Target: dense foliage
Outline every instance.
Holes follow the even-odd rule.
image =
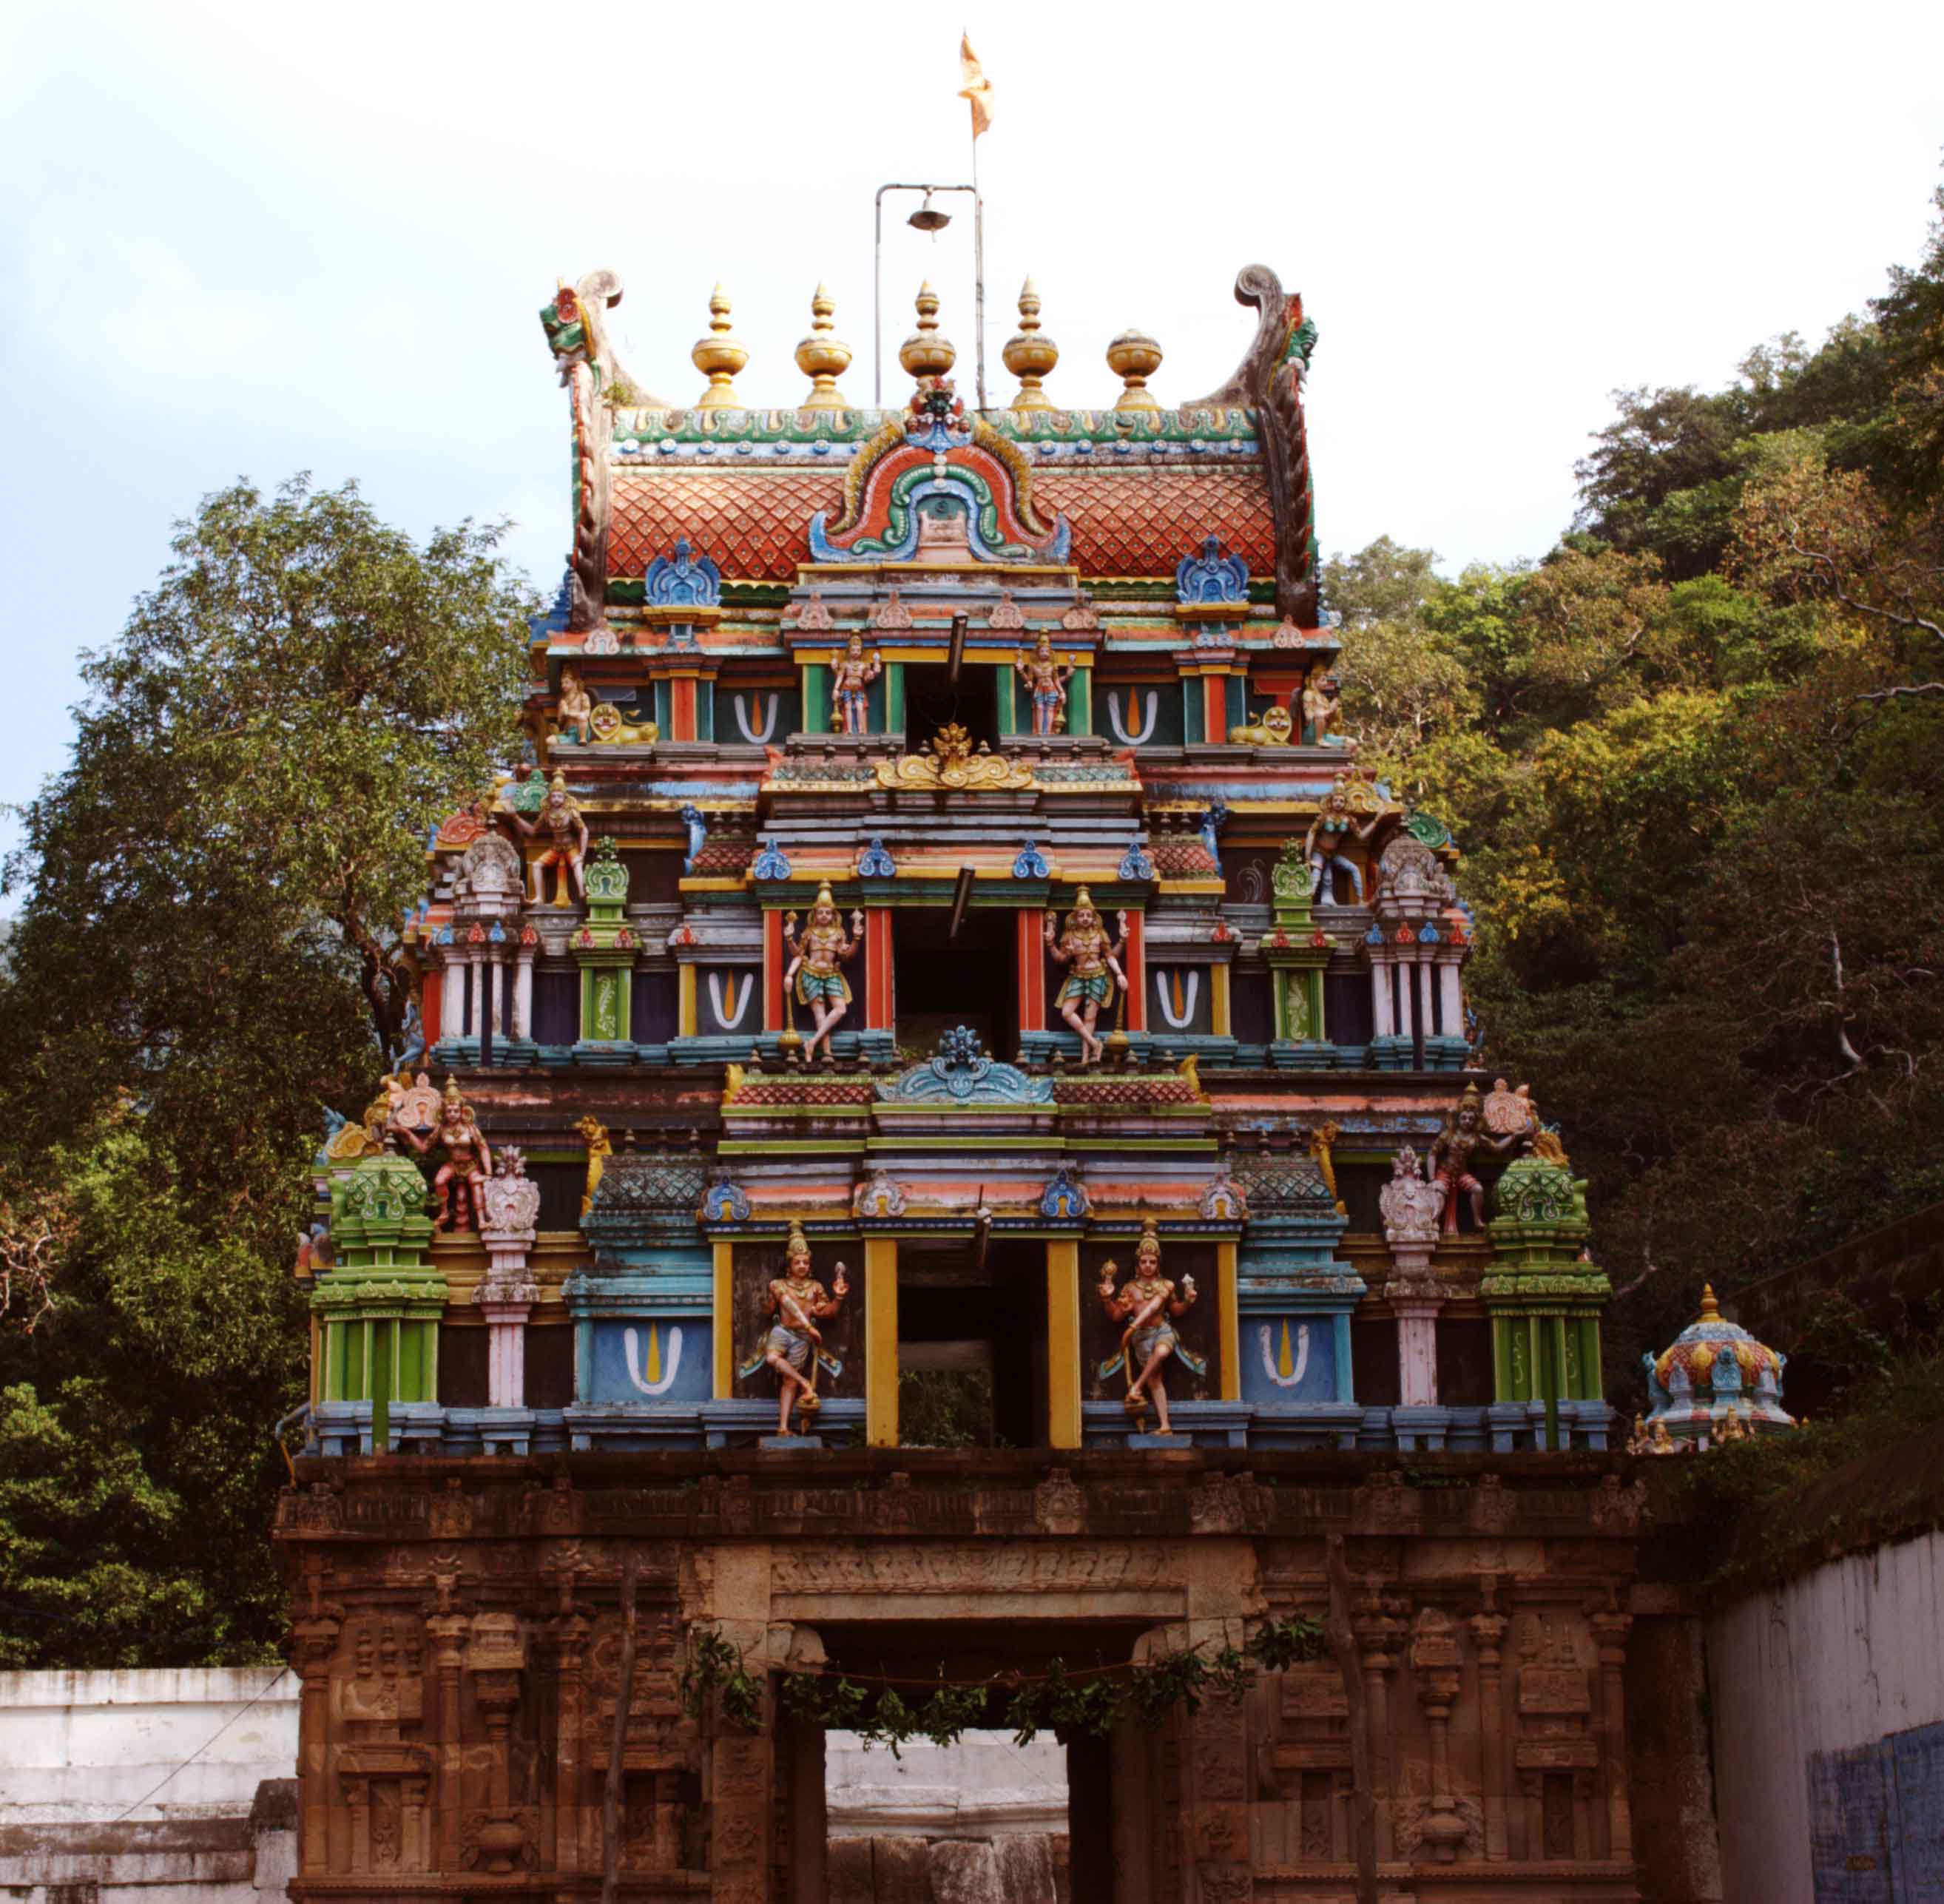
[[[1381,542],[1328,568],[1326,596],[1346,616],[1345,709],[1399,791],[1447,820],[1466,850],[1463,890],[1478,913],[1478,949],[1467,977],[1491,1066],[1529,1079],[1591,1183],[1597,1255],[1623,1293],[1609,1327],[1609,1395],[1624,1405],[1641,1392],[1637,1358],[1687,1321],[1703,1277],[1730,1289],[1944,1195],[1944,223],[1920,264],[1813,352],[1791,337],[1754,353],[1727,391],[1628,391],[1580,472],[1584,509],[1558,549],[1537,565],[1437,577],[1430,553]]]
[[[281,1624],[264,1533],[283,1467],[271,1430],[305,1392],[307,1327],[290,1274],[324,1105],[357,1109],[399,1026],[404,994],[394,924],[421,893],[425,830],[515,749],[529,600],[501,571],[492,530],[440,531],[422,548],[379,523],[354,488],[315,492],[300,481],[267,498],[245,484],[211,497],[177,536],[174,561],[112,646],[88,660],[74,762],[24,812],[24,845],[6,875],[23,899],[0,985],[0,1666],[224,1663],[264,1654]]]

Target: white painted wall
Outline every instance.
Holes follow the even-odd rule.
[[[1026,1832],[1063,1834],[1068,1829],[1066,1751],[1054,1739],[1044,1736],[1023,1749],[1014,1745],[1010,1733],[971,1731],[951,1748],[918,1739],[901,1745],[897,1758],[884,1746],[866,1749],[854,1733],[833,1731],[826,1736],[826,1792],[829,1830],[832,1837],[888,1834],[928,1838],[985,1838]]]
[[[1823,1566],[1778,1591],[1741,1601],[1708,1623],[1706,1641],[1716,1787],[1726,1904],[1816,1904],[1810,1871],[1807,1755],[1870,1745],[1887,1735],[1944,1720],[1944,1535],[1933,1533]]]
[[[296,1776],[299,1681],[272,1665],[255,1669],[0,1673],[0,1826],[50,1822],[109,1821],[118,1819],[184,1759],[195,1758],[132,1814],[136,1819],[247,1816],[261,1781]]]

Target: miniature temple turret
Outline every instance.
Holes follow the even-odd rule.
[[[1796,1425],[1780,1404],[1786,1357],[1757,1341],[1746,1330],[1723,1317],[1712,1287],[1705,1285],[1696,1319],[1661,1354],[1643,1355],[1650,1407],[1644,1426],[1656,1449],[1665,1441],[1680,1449],[1706,1448],[1752,1434],[1779,1433]]]

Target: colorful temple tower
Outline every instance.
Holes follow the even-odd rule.
[[[820,288],[798,362],[811,382],[799,410],[746,409],[733,381],[748,363],[719,287],[694,361],[709,380],[691,408],[650,404],[616,362],[604,326],[619,282],[597,272],[542,312],[573,421],[573,557],[555,610],[534,627],[528,765],[441,826],[430,841],[429,902],[410,928],[427,1052],[392,1081],[394,1097],[456,1081],[481,1143],[518,1145],[540,1198],[530,1255],[491,1268],[477,1220],[441,1223],[423,1289],[444,1293],[436,1389],[400,1359],[389,1397],[331,1376],[315,1398],[327,1447],[370,1447],[374,1407],[394,1439],[436,1401],[444,1447],[731,1447],[766,1439],[899,1444],[901,1377],[945,1364],[989,1376],[998,1439],[1066,1448],[1170,1436],[1209,1446],[1604,1447],[1598,1331],[1604,1279],[1586,1263],[1565,1161],[1524,1097],[1473,1076],[1462,981],[1470,936],[1447,829],[1395,798],[1338,724],[1334,619],[1321,608],[1302,391],[1315,329],[1267,269],[1238,278],[1257,331],[1235,376],[1204,399],[1165,410],[1149,387],[1160,348],[1130,332],[1108,352],[1126,388],[1109,409],[1056,410],[1043,386],[1059,360],[1029,286],[1005,360],[1023,378],[1014,408],[968,414],[930,288],[899,355],[912,388],[898,411],[852,408],[835,383],[850,360]],[[826,1291],[841,1259],[849,1293],[822,1324],[774,1293],[793,1235]],[[383,1117],[321,1158],[325,1195],[372,1149],[440,1144]],[[1175,1290],[1133,1340],[1109,1270]],[[350,1253],[317,1287],[320,1315],[346,1313],[364,1271]],[[1488,1214],[1487,1180],[1510,1160],[1520,1194]],[[1569,1207],[1537,1224],[1531,1189],[1558,1180]],[[532,1286],[524,1318],[481,1291]]]
[[[829,294],[815,297],[798,408],[750,409],[736,387],[749,361],[718,288],[687,408],[648,398],[617,362],[605,325],[620,281],[593,273],[540,314],[571,412],[572,555],[556,603],[533,627],[526,759],[432,832],[426,900],[407,930],[422,1029],[368,1112],[318,1152],[310,1438],[278,1520],[303,1684],[299,1903],[494,1895],[826,1904],[820,1733],[778,1706],[778,1675],[833,1663],[921,1678],[1238,1647],[1267,1619],[1329,1614],[1333,1653],[1270,1673],[1241,1706],[1212,1699],[1069,1747],[1073,1893],[1127,1902],[1348,1896],[1359,1859],[1395,1895],[1638,1902],[1628,1633],[1653,1686],[1698,1669],[1678,1595],[1635,1583],[1646,1484],[1609,1442],[1583,1188],[1525,1091],[1474,1069],[1456,844],[1362,764],[1336,710],[1337,625],[1321,603],[1303,395],[1316,332],[1272,271],[1250,266],[1234,288],[1256,328],[1235,374],[1206,398],[1164,408],[1152,339],[1116,338],[1110,407],[1054,408],[1059,358],[1029,285],[1003,358],[1021,382],[1010,408],[968,411],[936,295],[921,291],[898,408],[854,406]],[[1660,1727],[1641,1838],[1685,1844],[1689,1743]],[[702,1633],[749,1676],[737,1717],[681,1695]]]

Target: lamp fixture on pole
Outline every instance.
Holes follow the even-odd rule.
[[[934,234],[949,224],[952,215],[932,205],[934,193],[967,193],[974,201],[975,348],[977,409],[983,413],[986,408],[983,237],[983,199],[975,184],[889,183],[879,187],[875,199],[873,385],[874,407],[882,408],[882,241],[883,200],[889,192],[922,193],[922,202],[906,221],[916,229]]]

